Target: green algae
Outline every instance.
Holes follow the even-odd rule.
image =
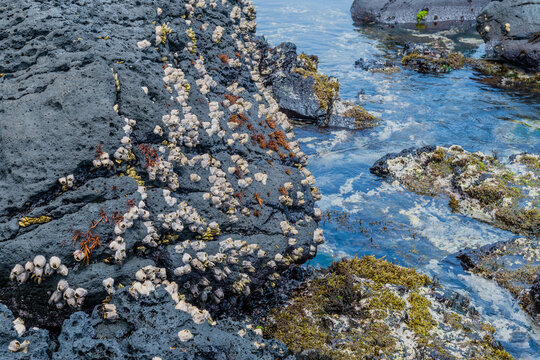
[[[362,129],[370,128],[374,127],[377,123],[377,118],[371,114],[362,107],[358,105],[354,105],[342,114],[343,117],[353,118],[355,120],[355,124],[357,128]]]
[[[468,63],[468,59],[460,53],[456,52],[451,52],[447,54],[443,57],[437,57],[421,54],[416,51],[414,51],[402,57],[401,62],[403,66],[409,66],[413,62],[420,60],[436,65],[442,72],[450,72],[453,70],[457,70],[461,69]]]
[[[318,72],[318,58],[314,56],[309,56],[303,53],[298,56],[298,66],[295,70],[295,72],[301,74],[304,78],[311,77],[314,79],[313,89],[316,96],[319,101],[320,108],[326,111],[331,110],[332,105],[339,95],[340,86],[338,80],[327,76]]]
[[[435,356],[443,355],[447,358],[461,358],[453,355],[454,345],[449,349],[446,336],[442,339],[435,330],[440,326],[444,329],[452,329],[460,340],[466,354],[477,354],[492,359],[507,359],[491,338],[482,339],[486,335],[492,334],[493,327],[471,318],[462,317],[452,310],[436,310],[436,305],[427,296],[432,280],[412,269],[404,268],[371,256],[361,258],[347,259],[335,263],[297,290],[287,304],[275,308],[270,311],[263,325],[265,337],[277,339],[285,343],[293,353],[298,354],[308,350],[315,351],[319,357],[342,360],[363,359],[399,359],[413,351],[417,353],[428,353]],[[439,312],[444,321],[439,323],[433,319],[432,312]],[[410,343],[404,342],[403,335],[409,333]]]

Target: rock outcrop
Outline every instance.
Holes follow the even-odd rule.
[[[241,323],[226,320],[211,324],[206,322],[198,324],[185,312],[178,309],[168,292],[162,287],[139,300],[133,298],[126,287],[118,292],[112,301],[98,308],[90,315],[80,311],[73,314],[65,321],[61,332],[53,343],[50,339],[46,330],[26,329],[6,308],[0,305],[0,317],[2,336],[0,340],[0,355],[2,359],[33,359],[38,360],[53,359],[57,360],[70,359],[211,359],[294,359],[288,356],[287,347],[275,340],[270,341],[262,339],[262,331],[251,324]],[[11,353],[8,348],[12,338],[26,349]],[[105,310],[113,309],[118,320],[102,318]]]
[[[403,49],[402,66],[405,68],[414,70],[420,73],[446,73],[463,68],[468,61],[461,53],[450,51],[444,48],[437,48],[418,44],[406,43]]]
[[[486,49],[489,56],[500,58],[504,60],[521,66],[531,71],[540,72],[540,1],[518,0],[497,0],[489,3],[477,17],[477,29],[480,34],[486,43]]]
[[[496,282],[500,286],[507,289],[519,302],[523,309],[538,321],[540,317],[540,298],[538,294],[538,280],[540,276],[540,243],[538,238],[519,238],[512,240],[491,244],[475,249],[462,250],[457,256],[461,262],[464,269]]]
[[[351,12],[354,22],[367,23],[399,24],[436,23],[474,21],[476,17],[491,0],[397,0],[389,1],[355,0],[351,7]]]
[[[318,57],[311,55],[297,54],[296,46],[292,43],[283,43],[273,48],[264,41],[259,40],[259,50],[261,58],[259,67],[264,85],[270,89],[282,112],[286,114],[292,119],[302,122],[311,122],[323,126],[330,126],[357,129],[362,129],[374,127],[378,123],[378,119],[358,105],[340,99],[339,94],[340,85],[338,79],[322,74],[318,71]]]
[[[524,154],[513,156],[508,164],[503,164],[493,157],[477,152],[471,154],[459,146],[455,145],[448,148],[429,146],[418,149],[410,149],[394,154],[389,154],[377,161],[371,169],[375,175],[394,178],[406,188],[420,194],[433,196],[444,193],[450,197],[449,205],[453,211],[465,214],[503,229],[526,235],[540,236],[540,206],[537,195],[540,188],[540,164],[538,155]]]
[[[321,213],[313,208],[320,195],[286,117],[261,81],[254,35],[256,11],[250,2],[242,0],[218,1],[65,1],[47,2],[24,0],[17,2],[1,0],[0,25],[0,221],[0,301],[29,325],[59,330],[63,321],[81,309],[88,312],[122,287],[128,287],[131,296],[143,298],[156,286],[177,283],[180,296],[190,304],[190,315],[208,320],[208,313],[198,314],[194,306],[217,311],[235,307],[253,292],[265,294],[286,268],[314,257],[323,236],[316,223]]]
[[[373,257],[365,257],[336,262],[329,268],[312,274],[310,278],[284,305],[276,307],[267,314],[263,323],[265,333],[282,341],[301,359],[336,359],[351,360],[364,358],[375,359],[454,359],[467,358],[511,359],[510,355],[493,338],[494,328],[480,320],[480,316],[465,298],[434,286],[432,280],[414,270],[401,267]]]

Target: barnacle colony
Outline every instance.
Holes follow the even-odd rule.
[[[313,223],[311,217],[296,218],[277,212],[283,236],[262,243],[256,236],[223,235],[221,231],[252,216],[264,218],[269,206],[301,206],[319,194],[313,177],[305,167],[307,157],[295,141],[291,126],[269,91],[263,85],[256,65],[258,56],[255,43],[251,41],[250,33],[255,29],[255,10],[250,2],[242,1],[235,7],[225,1],[188,1],[186,5],[186,31],[174,35],[185,37],[186,48],[180,54],[162,54],[171,59],[187,58],[193,66],[188,68],[183,61],[164,62],[163,74],[164,93],[171,100],[158,123],[150,124],[150,134],[140,134],[146,127],[138,128],[136,120],[121,116],[121,140],[116,149],[97,149],[92,171],[111,174],[121,172],[137,181],[138,188],[127,210],[121,211],[111,223],[112,237],[99,250],[110,256],[105,260],[109,264],[115,261],[120,266],[130,256],[150,253],[158,246],[172,246],[178,255],[168,272],[163,268],[148,266],[136,271],[128,291],[136,298],[146,296],[159,287],[165,287],[175,302],[178,310],[188,312],[196,323],[211,321],[209,313],[186,302],[187,297],[219,304],[230,296],[248,295],[261,287],[259,269],[269,267],[265,280],[275,281],[283,269],[293,262],[315,255],[316,247],[311,244],[323,241],[322,231],[315,231],[312,239],[303,225]],[[69,269],[61,261],[67,253],[47,259],[39,256],[25,264],[16,264],[10,275],[11,280],[22,284],[32,279],[39,283],[48,275],[61,277],[49,297],[49,305],[60,309],[81,308],[90,291],[94,296],[98,290],[108,295],[102,309],[102,316],[109,321],[116,321],[122,313],[110,301],[121,284],[115,288],[115,279],[111,276],[103,280],[99,290],[71,286],[64,277],[83,266],[79,264]],[[152,27],[155,37],[131,43],[132,47],[146,52],[167,50],[168,35],[174,31],[168,23]],[[208,2],[212,8],[223,7],[235,25],[226,29],[199,22],[195,15],[196,8],[206,7]],[[227,82],[212,76],[216,63],[232,72],[249,71],[258,93],[240,86],[246,79]],[[228,42],[237,48],[224,60],[202,58],[202,48],[211,35],[211,46]],[[304,178],[301,183],[273,179],[273,164],[280,164],[280,175],[286,167],[288,176],[296,165]],[[207,203],[201,208],[178,190],[187,185],[198,190],[195,194]],[[60,185],[68,190],[84,180],[68,175],[59,179]],[[82,248],[74,251],[69,259],[89,263],[89,255]],[[45,222],[49,218],[28,219],[21,219],[22,226]],[[279,205],[276,191],[282,184],[287,192]],[[119,75],[113,71],[115,90],[120,91]],[[179,339],[189,341],[190,334],[179,329]],[[142,86],[143,93],[150,95],[156,90]],[[25,344],[13,344],[13,349],[25,350]],[[146,135],[151,135],[145,144],[139,142]],[[316,211],[312,218],[320,218]]]

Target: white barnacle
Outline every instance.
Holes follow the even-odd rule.
[[[83,261],[85,257],[85,253],[81,250],[77,250],[73,252],[74,259],[78,262]]]
[[[187,329],[185,329],[178,332],[178,336],[180,340],[180,341],[185,342],[190,340],[195,336]]]
[[[194,173],[190,175],[190,180],[193,182],[197,182],[201,180],[201,177],[197,174]]]
[[[313,240],[316,244],[320,244],[324,243],[325,239],[324,238],[323,230],[319,228],[317,228],[314,232]]]
[[[63,295],[64,300],[66,300],[74,298],[75,292],[75,290],[69,287],[64,290]]]
[[[46,263],[46,258],[42,255],[38,255],[34,258],[33,262],[36,268],[44,268],[44,267]]]
[[[268,175],[263,173],[256,173],[254,177],[255,177],[255,180],[264,184],[265,186],[267,181]]]
[[[12,340],[8,346],[8,350],[12,352],[19,352],[26,353],[28,349],[28,347],[30,343],[28,340],[26,340],[21,343],[17,340]]]
[[[136,272],[135,277],[138,281],[144,282],[147,278],[145,271],[142,269],[140,269]]]
[[[20,274],[16,277],[18,283],[21,284],[25,283],[28,279],[30,275],[29,274],[28,272],[24,272]]]
[[[88,293],[88,291],[86,289],[82,288],[77,288],[74,292],[74,297],[78,299],[83,298],[85,298]]]
[[[68,283],[65,279],[60,279],[57,285],[57,290],[61,292],[64,292],[68,287],[69,289],[69,285]]]
[[[49,260],[50,267],[54,270],[57,270],[61,264],[61,259],[56,256],[52,256]]]
[[[13,321],[14,327],[17,332],[18,336],[22,336],[26,330],[25,323],[24,325],[24,320],[19,317]]]
[[[18,275],[25,272],[25,268],[21,265],[20,264],[16,264],[12,270],[10,274],[10,280],[13,281],[15,280]]]
[[[61,264],[58,269],[57,272],[59,274],[63,276],[67,276],[69,271],[68,270],[67,266],[63,264]]]
[[[151,46],[151,43],[147,40],[144,40],[137,42],[137,45],[139,49],[143,50]]]
[[[112,295],[115,291],[114,286],[114,279],[109,277],[109,278],[103,280],[102,283],[106,290],[108,294]]]
[[[25,269],[27,273],[33,273],[35,266],[33,262],[29,261],[25,264]]]

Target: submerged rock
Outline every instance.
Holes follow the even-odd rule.
[[[403,67],[405,68],[414,70],[420,73],[446,73],[463,68],[468,60],[460,53],[447,50],[444,48],[436,48],[419,44],[406,43],[403,50],[404,55],[401,61]]]
[[[262,83],[255,63],[255,9],[250,2],[240,0],[199,2],[187,1],[111,1],[48,2],[25,0],[18,2],[0,0],[0,50],[0,159],[0,301],[29,324],[59,331],[64,320],[79,310],[91,311],[119,287],[141,282],[131,290],[136,294],[144,294],[156,283],[176,280],[186,301],[216,312],[239,306],[253,292],[266,293],[291,264],[302,263],[316,255],[317,247],[324,239],[313,203],[321,197],[313,177],[305,167],[307,158],[299,148],[288,120]],[[115,342],[109,348],[112,355],[122,350]],[[109,341],[96,340],[97,347]]]
[[[351,13],[354,21],[361,23],[370,23],[374,22],[388,24],[402,24],[433,23],[455,22],[474,21],[484,6],[488,4],[491,0],[391,0],[383,1],[361,0],[355,0],[351,7]]]
[[[296,47],[293,43],[283,43],[273,49],[267,43],[261,40],[259,44],[261,74],[263,83],[270,89],[279,106],[281,111],[287,114],[290,118],[304,122],[312,122],[322,126],[332,126],[356,129],[370,128],[377,124],[377,119],[357,104],[344,101],[339,98],[339,84],[338,79],[319,73],[318,68],[318,57],[304,54],[297,54]]]
[[[523,154],[511,157],[509,164],[503,164],[493,157],[480,153],[469,153],[459,146],[455,145],[448,148],[429,146],[418,149],[410,149],[394,154],[389,154],[376,162],[370,170],[375,175],[394,178],[409,190],[420,194],[433,196],[444,193],[450,197],[449,205],[452,210],[492,224],[500,228],[520,234],[540,236],[540,205],[538,201],[538,193],[540,189],[540,165],[538,155]]]
[[[519,302],[522,307],[526,311],[538,321],[540,320],[540,299],[538,291],[538,280],[540,276],[540,240],[536,238],[520,238],[488,245],[476,249],[469,249],[461,251],[457,256],[465,269],[488,279],[494,280],[500,286],[507,289]]]
[[[478,80],[491,86],[507,89],[530,92],[540,92],[540,72],[533,73],[525,71],[522,68],[498,61],[479,59],[469,59],[474,69],[484,75],[486,75]]]
[[[482,322],[479,315],[465,300],[444,293],[427,277],[411,269],[404,268],[373,257],[338,261],[328,269],[315,273],[285,304],[270,311],[263,325],[265,335],[283,341],[301,359],[358,359],[362,358],[377,359],[439,359],[468,358],[511,359],[510,355],[493,339],[494,328]]]
[[[500,0],[490,2],[477,17],[477,29],[480,34],[486,43],[486,50],[489,56],[500,58],[504,60],[521,66],[531,71],[540,72],[540,3],[535,1],[521,0]]]

